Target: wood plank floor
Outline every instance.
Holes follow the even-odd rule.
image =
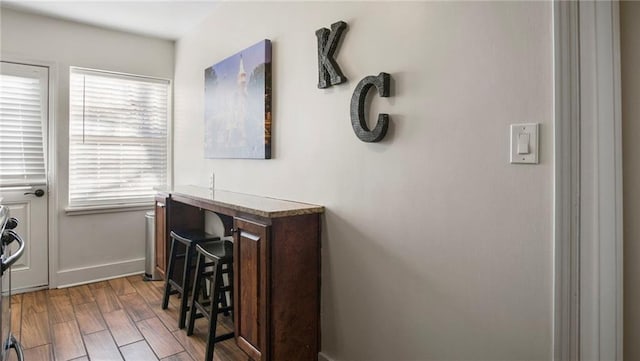
[[[149,360],[194,361],[203,360],[206,344],[206,319],[199,319],[193,336],[186,336],[186,331],[178,329],[177,322],[179,299],[172,295],[168,310],[161,310],[161,302],[164,283],[160,281],[146,282],[139,276],[131,276],[71,288],[37,291],[12,296],[12,332],[24,347],[26,361],[107,360],[144,361]],[[233,339],[216,343],[214,361],[248,361],[248,356],[239,350]],[[219,315],[218,334],[229,332],[232,326],[231,318]],[[13,352],[11,360],[17,360]]]

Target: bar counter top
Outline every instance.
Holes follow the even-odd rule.
[[[220,190],[212,190],[208,188],[188,185],[176,186],[169,190],[158,190],[161,192],[170,194],[174,198],[189,198],[216,206],[223,207],[246,213],[268,218],[273,218],[293,216],[320,213],[324,213],[324,207],[316,205],[253,195]]]

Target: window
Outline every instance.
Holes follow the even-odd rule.
[[[1,62],[0,67],[0,187],[5,187],[31,185],[41,185],[46,183],[46,172],[44,152],[46,145],[42,129],[46,127],[47,115],[48,69],[44,67],[31,66],[13,63]]]
[[[77,68],[71,68],[70,85],[69,166],[69,208],[79,208],[120,205],[125,206],[137,205],[151,202],[154,194],[154,187],[165,186],[167,177],[167,129],[169,106],[169,81],[158,79]]]

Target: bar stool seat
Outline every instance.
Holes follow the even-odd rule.
[[[169,295],[178,294],[181,298],[178,325],[181,329],[185,327],[186,319],[186,314],[189,308],[188,300],[191,289],[193,276],[195,268],[193,262],[195,255],[195,247],[198,245],[219,241],[219,237],[207,233],[199,230],[172,230],[170,234],[172,240],[168,267],[166,276],[164,293],[162,305],[162,309],[168,309]],[[184,264],[182,270],[177,270],[176,261],[183,260]],[[184,253],[178,253],[178,246],[184,247]],[[181,272],[181,278],[176,277],[176,271]]]
[[[192,335],[196,318],[206,317],[209,321],[205,361],[213,360],[215,342],[226,340],[234,337],[234,332],[216,336],[217,317],[219,313],[229,314],[233,309],[233,242],[225,240],[222,241],[196,245],[197,262],[191,300],[187,335]],[[208,297],[204,297],[206,288],[205,279],[210,281],[210,290]],[[227,284],[225,284],[223,274],[227,275]],[[227,304],[227,293],[231,295]]]

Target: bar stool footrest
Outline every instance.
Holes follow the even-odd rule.
[[[218,336],[216,336],[213,340],[214,344],[215,343],[230,339],[234,337],[235,337],[235,333],[233,332],[230,333]]]
[[[218,313],[224,313],[229,312],[233,310],[233,307],[232,306],[228,306],[226,307],[222,307],[218,308]]]

